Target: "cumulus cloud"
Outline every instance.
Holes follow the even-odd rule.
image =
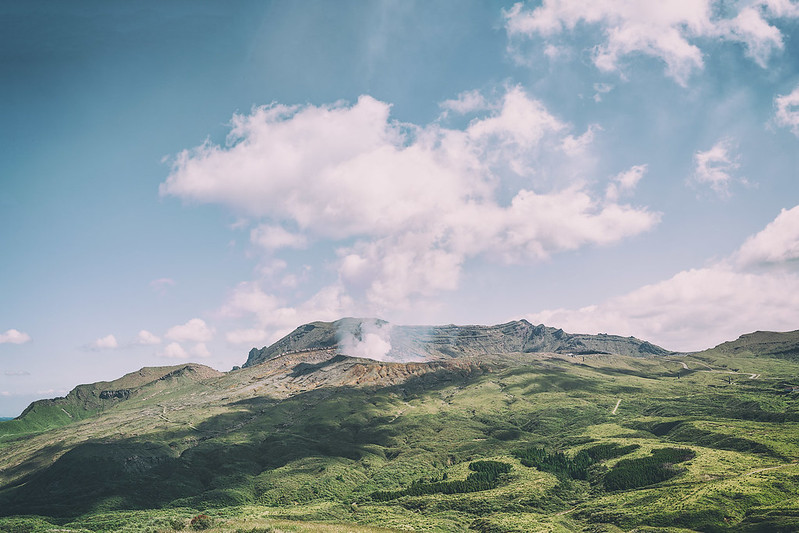
[[[92,348],[99,349],[114,349],[119,347],[118,342],[113,334],[109,334],[109,335],[96,339],[91,345]]]
[[[161,343],[161,339],[154,334],[146,330],[140,330],[137,336],[137,343],[144,345],[155,345]]]
[[[776,109],[775,120],[778,125],[790,128],[793,134],[799,137],[799,85],[792,92],[786,95],[781,95],[775,98],[775,105]]]
[[[0,344],[10,343],[11,344],[22,344],[31,341],[31,337],[26,333],[19,331],[15,329],[9,329],[3,333],[0,333]]]
[[[265,341],[269,338],[268,332],[262,329],[254,328],[246,328],[233,330],[227,333],[226,336],[227,341],[232,344],[253,346],[258,345],[264,345]]]
[[[259,225],[250,232],[250,241],[270,251],[282,248],[305,248],[307,245],[307,240],[304,235],[290,232],[283,227],[278,225]]]
[[[231,293],[220,311],[223,316],[234,318],[251,317],[257,327],[232,330],[226,334],[226,339],[233,344],[252,344],[274,342],[292,331],[297,325],[314,321],[332,321],[354,312],[353,301],[341,285],[337,284],[325,287],[303,302],[293,305],[274,295],[267,293],[258,282],[241,282]]]
[[[634,54],[641,54],[657,58],[665,63],[667,75],[684,86],[692,72],[704,68],[703,53],[699,46],[703,40],[712,39],[741,43],[745,46],[747,55],[765,69],[770,56],[783,48],[782,33],[768,21],[779,18],[799,16],[796,5],[784,0],[764,0],[735,4],[724,3],[720,0],[663,0],[656,2],[645,0],[599,0],[588,3],[578,0],[546,0],[531,10],[522,3],[518,3],[505,13],[506,29],[511,38],[541,37],[548,43],[574,32],[579,25],[595,26],[601,29],[603,39],[592,47],[593,62],[598,69],[608,72],[620,71],[622,60]]]
[[[191,355],[202,358],[207,358],[211,356],[211,354],[207,347],[205,343],[197,343],[191,348],[190,353]]]
[[[722,139],[713,146],[710,150],[697,152],[694,157],[695,166],[694,175],[694,180],[697,184],[709,186],[718,196],[725,197],[730,195],[729,188],[731,183],[736,180],[734,173],[740,166],[737,156],[733,155],[732,143],[730,139]],[[746,182],[739,177],[738,181]]]
[[[165,346],[164,350],[160,353],[163,357],[180,359],[189,359],[189,354],[185,350],[180,344],[176,342],[172,342]]]
[[[300,306],[289,307],[275,295],[256,287],[242,286],[234,292],[225,310],[257,315],[256,329],[289,322],[287,317],[349,306],[354,293],[374,309],[407,306],[412,299],[456,288],[462,267],[469,258],[485,255],[507,261],[531,261],[579,247],[612,243],[650,229],[660,219],[658,214],[607,198],[593,189],[589,154],[596,127],[580,133],[548,111],[543,104],[518,87],[511,87],[488,103],[480,93],[465,93],[444,107],[450,110],[486,108],[463,129],[448,129],[438,123],[422,126],[391,121],[389,105],[364,95],[354,104],[291,106],[273,104],[233,118],[231,132],[224,147],[210,143],[177,154],[170,174],[160,189],[162,195],[171,195],[197,202],[221,203],[258,221],[251,238],[271,249],[327,239],[338,244],[332,263],[340,279]]]
[[[214,329],[208,326],[203,319],[194,318],[184,324],[174,326],[166,332],[165,337],[171,340],[181,342],[206,342],[212,340],[214,333]]]
[[[795,330],[799,321],[799,275],[792,269],[751,270],[751,266],[764,262],[777,264],[795,260],[799,253],[799,206],[782,213],[762,231],[751,237],[731,257],[706,267],[683,271],[666,280],[639,288],[629,293],[598,304],[576,309],[553,309],[527,315],[530,321],[560,327],[568,331],[589,333],[608,332],[637,336],[675,350],[694,350],[703,349],[755,330]]]
[[[450,111],[460,114],[464,114],[489,109],[491,106],[481,92],[477,90],[461,92],[456,99],[447,99],[439,105],[444,110],[445,114]]]
[[[789,210],[783,209],[774,221],[767,225],[763,230],[747,239],[734,256],[739,265],[744,266],[773,265],[794,262],[799,258],[799,205]]]

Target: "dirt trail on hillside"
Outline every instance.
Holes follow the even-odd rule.
[[[793,466],[797,464],[796,462],[790,462],[792,463],[787,463],[775,466],[762,468],[750,471],[743,475],[752,475],[758,473],[779,469],[789,466]]]
[[[705,363],[698,361],[693,361],[691,362],[706,367],[706,370],[695,370],[698,372],[720,373],[724,374],[741,375],[748,375],[750,380],[758,379],[762,375],[758,373],[741,372],[737,371],[729,371],[714,369],[709,365]],[[685,370],[690,370],[687,364],[683,361],[674,361],[680,363]]]

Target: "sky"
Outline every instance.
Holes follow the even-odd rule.
[[[196,361],[224,371],[244,363],[250,348],[268,345],[304,322],[376,316],[397,324],[494,324],[522,318],[572,332],[632,335],[673,350],[700,350],[755,330],[799,329],[799,7],[795,0],[549,0],[514,3],[490,0],[290,2],[10,1],[0,4],[0,414],[16,417],[31,400],[62,395],[79,383],[113,379],[138,368]]]

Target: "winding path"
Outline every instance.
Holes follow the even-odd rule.
[[[728,374],[732,374],[736,375],[741,374],[741,372],[735,371],[726,371],[713,369],[713,368],[705,363],[697,361],[692,361],[697,364],[701,365],[707,368],[707,370],[696,370],[699,372],[721,373]],[[749,379],[754,380],[762,376],[758,373],[743,373],[749,375]],[[683,361],[674,361],[682,365],[682,368],[686,370],[690,370],[687,364]]]

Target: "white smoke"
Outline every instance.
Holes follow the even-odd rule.
[[[362,321],[353,328],[340,328],[338,332],[338,346],[341,353],[354,357],[368,358],[380,361],[389,361],[393,359],[387,356],[392,349],[391,340],[391,324],[374,319]]]

